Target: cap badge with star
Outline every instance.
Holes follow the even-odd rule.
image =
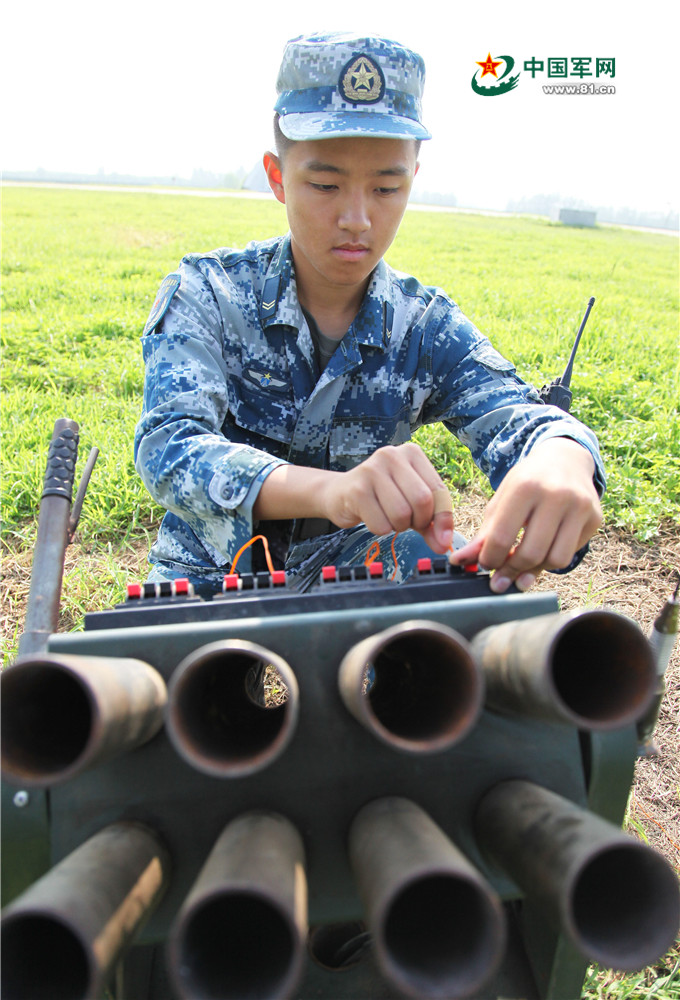
[[[364,53],[351,60],[343,69],[340,75],[339,88],[341,95],[348,101],[355,103],[372,103],[381,99],[383,95],[385,84],[383,75],[380,69],[373,60]]]

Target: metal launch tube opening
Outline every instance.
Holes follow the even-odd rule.
[[[162,725],[167,692],[161,675],[147,663],[129,658],[42,654],[19,659],[2,674],[2,771],[10,780],[44,787],[70,778],[80,771],[143,744],[152,738]]]
[[[374,937],[375,957],[383,973],[399,991],[417,999],[467,996],[480,988],[493,976],[505,950],[506,928],[501,901],[493,889],[450,839],[416,803],[397,797],[387,797],[364,805],[352,822],[349,833],[349,856],[364,907],[367,925]]]
[[[461,740],[474,725],[480,712],[483,698],[483,679],[465,640],[453,630],[436,622],[410,621],[392,627],[355,645],[342,660],[339,673],[340,692],[349,711],[367,728],[388,745],[411,752],[432,752],[445,749]]]
[[[527,904],[555,928],[559,928],[589,961],[596,961],[604,967],[630,971],[650,965],[672,945],[680,920],[680,896],[675,872],[662,855],[628,835],[609,822],[549,790],[523,780],[513,779],[500,782],[482,797],[476,811],[474,824],[479,846],[492,863],[508,874],[525,894]]]
[[[6,920],[2,934],[2,997],[7,1000],[79,1000],[95,995],[94,971],[90,965],[87,952],[77,934],[55,917],[29,914],[18,914]]]
[[[278,655],[254,643],[244,640],[223,640],[200,648],[192,653],[179,665],[170,682],[166,724],[168,734],[176,749],[187,762],[204,773],[219,777],[229,777],[250,774],[266,766],[279,756],[292,738],[298,716],[298,688],[296,679],[289,665]],[[261,679],[267,666],[272,666],[288,696],[284,703],[271,707],[265,705]]]
[[[497,711],[564,722],[585,730],[608,731],[630,724],[642,715],[652,700],[656,684],[655,668],[650,644],[637,625],[620,614],[605,610],[587,610],[547,615],[491,626],[478,633],[471,642],[471,647],[484,672],[487,705]]]
[[[619,615],[605,611],[588,611],[575,616],[565,624],[555,638],[552,649],[552,679],[558,695],[577,721],[582,720],[603,729],[626,725],[639,717],[649,703],[654,683],[654,667],[648,641],[636,625]]]
[[[167,885],[170,863],[167,851],[152,831],[136,822],[118,822],[102,829],[70,854],[7,906],[2,915],[2,995],[5,1000],[95,1000],[102,995],[104,987],[122,955],[157,904]]]
[[[285,997],[297,975],[296,947],[288,922],[268,899],[244,892],[231,894],[222,893],[206,900],[189,915],[178,948],[177,961],[183,997],[201,997],[205,1000],[240,1000],[244,997],[272,998]]]
[[[173,925],[169,940],[169,968],[177,994],[185,1000],[242,1000],[247,997],[271,1000],[290,996],[299,980],[302,968],[307,927],[307,885],[304,867],[304,846],[299,833],[285,817],[266,811],[252,811],[231,821],[220,835],[201,870]]]
[[[656,960],[671,944],[678,921],[678,888],[663,858],[642,844],[633,843],[604,850],[585,865],[574,886],[568,919],[581,950],[603,966],[626,971],[636,970]]]
[[[93,706],[79,679],[68,671],[55,669],[54,665],[36,662],[7,670],[3,677],[2,718],[2,754],[3,770],[10,776],[25,780],[49,779],[71,769],[85,751],[89,741],[93,722]]]
[[[444,873],[420,879],[405,887],[392,902],[385,916],[383,934],[386,961],[402,988],[407,988],[415,996],[463,996],[480,985],[486,978],[490,965],[495,964],[499,947],[498,914],[479,887],[464,878]]]

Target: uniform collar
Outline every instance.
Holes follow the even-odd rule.
[[[392,299],[392,286],[390,278],[390,269],[382,258],[374,270],[361,307],[353,322],[352,326],[358,343],[384,350],[388,348],[392,334],[394,314],[394,305]]]
[[[267,327],[273,324],[294,326],[299,329],[303,318],[296,291],[289,233],[280,240],[267,269],[260,304],[260,316],[263,326]]]
[[[282,324],[300,328],[303,317],[296,290],[290,237],[290,233],[282,238],[272,258],[266,274],[260,306],[260,315],[263,326]],[[382,258],[374,270],[361,307],[351,326],[358,343],[385,350],[389,345],[392,333],[394,313],[392,283],[388,266]]]

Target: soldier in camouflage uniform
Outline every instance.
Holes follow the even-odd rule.
[[[276,128],[278,153],[265,153],[264,162],[272,192],[286,206],[290,230],[286,236],[203,254],[189,254],[162,284],[142,336],[146,373],[143,413],[135,437],[135,463],[152,496],[168,510],[151,553],[151,581],[188,576],[201,594],[218,591],[238,549],[256,533],[267,534],[277,563],[288,570],[293,585],[305,589],[317,582],[322,564],[361,562],[377,537],[387,574],[406,579],[420,555],[451,552],[454,535],[451,505],[438,504],[443,482],[411,435],[421,425],[439,420],[466,445],[496,491],[477,536],[450,556],[460,562],[478,560],[495,571],[491,587],[501,593],[513,581],[526,590],[541,570],[566,566],[599,525],[604,475],[595,436],[563,411],[544,405],[445,293],[391,269],[382,258],[397,232],[416,171],[419,142],[430,137],[420,120],[424,67],[420,56],[387,39],[316,34],[288,43],[279,75]],[[251,548],[239,559],[239,570],[251,569]]]

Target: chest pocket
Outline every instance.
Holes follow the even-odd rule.
[[[287,444],[292,438],[297,418],[293,397],[288,385],[269,373],[262,373],[258,385],[255,377],[261,373],[254,371],[253,375],[244,372],[245,377],[234,378],[229,387],[229,410],[231,418],[237,426],[245,432],[250,444],[258,446],[255,438],[261,437]]]
[[[412,435],[411,420],[411,408],[407,401],[394,412],[382,415],[358,416],[336,419],[329,438],[331,467],[338,469],[352,468],[379,448],[389,445],[398,445],[410,440]]]

